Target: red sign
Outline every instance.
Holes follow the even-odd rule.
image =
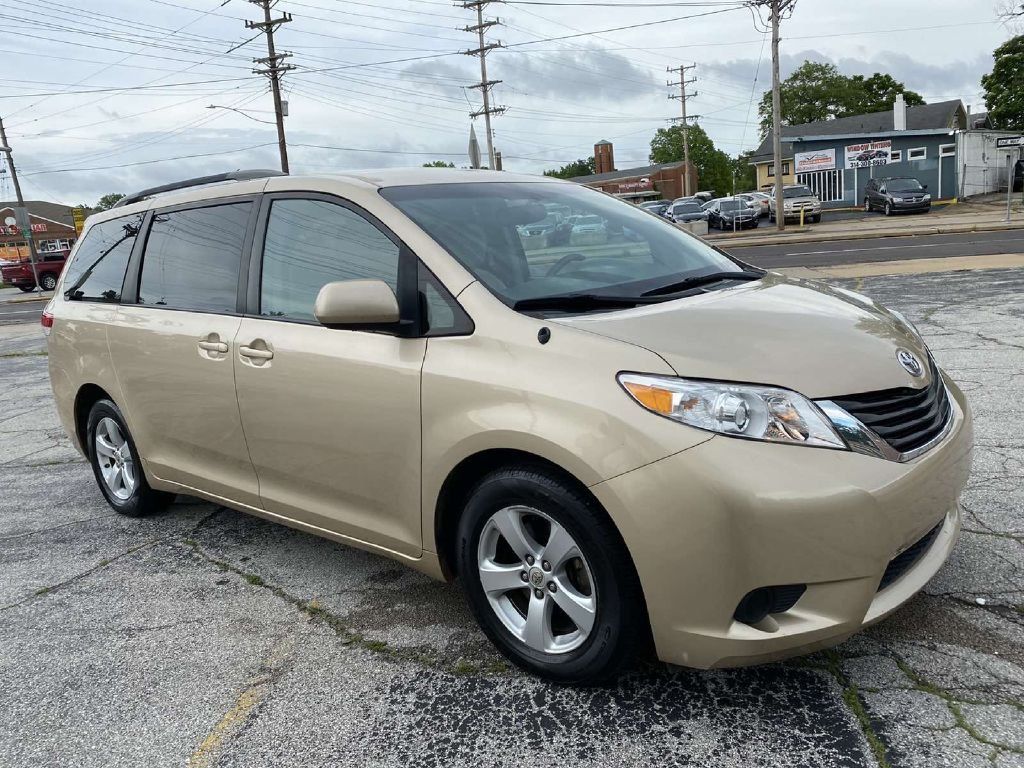
[[[17,226],[6,226],[0,225],[0,235],[17,235],[21,232]],[[47,227],[46,223],[33,223],[30,230],[34,233],[40,233],[47,232]]]

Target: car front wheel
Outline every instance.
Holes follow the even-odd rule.
[[[592,684],[614,676],[635,659],[649,628],[638,577],[618,533],[595,503],[580,490],[541,469],[520,467],[499,470],[484,478],[470,496],[459,525],[457,548],[459,575],[464,584],[469,604],[484,632],[507,658],[527,671],[563,684]]]
[[[864,212],[870,212],[871,208],[869,198],[865,197],[863,205],[863,208]]]
[[[892,215],[892,208],[890,203],[886,201],[884,208],[884,213],[887,217]]]
[[[87,426],[87,445],[88,457],[98,485],[106,500],[115,511],[126,516],[136,517],[162,510],[172,502],[175,495],[151,489],[146,479],[137,449],[118,407],[111,400],[98,400],[90,411]]]

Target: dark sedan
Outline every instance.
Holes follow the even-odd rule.
[[[750,208],[745,200],[733,198],[729,198],[710,201],[705,207],[708,217],[708,228],[715,227],[721,230],[741,229],[758,227],[760,214],[759,210]]]
[[[929,212],[931,205],[931,195],[927,193],[927,186],[920,183],[916,178],[907,177],[893,178],[871,178],[865,186],[864,211],[881,210],[886,216],[904,212]]]

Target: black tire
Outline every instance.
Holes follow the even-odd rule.
[[[88,458],[93,470],[96,482],[108,503],[117,513],[131,517],[138,517],[162,511],[176,498],[174,494],[155,490],[150,487],[144,473],[137,448],[118,407],[111,400],[103,399],[95,403],[89,413],[86,434]],[[118,498],[110,489],[103,477],[96,448],[96,427],[103,418],[111,418],[124,436],[136,469],[136,484],[130,496],[125,499]]]
[[[52,273],[45,273],[39,276],[40,287],[47,291],[51,291],[55,289],[57,284],[57,276]]]
[[[864,212],[871,212],[871,208],[870,201],[868,197],[864,197],[864,206],[863,208]]]
[[[27,293],[31,292],[35,290],[34,286],[18,286],[21,291]]]
[[[892,208],[890,203],[886,201],[884,208],[884,213],[887,217],[892,215]]]
[[[815,215],[810,218],[811,223],[819,223],[821,219],[821,215],[820,214],[816,215]]]
[[[484,632],[506,658],[528,672],[558,683],[572,685],[593,685],[614,677],[637,659],[650,633],[643,593],[633,564],[619,535],[601,509],[579,490],[542,469],[523,466],[498,470],[485,477],[471,493],[459,523],[456,546],[458,571],[471,609]],[[575,541],[590,567],[597,604],[593,629],[579,647],[565,653],[549,653],[531,648],[505,627],[492,608],[480,583],[477,553],[481,535],[488,520],[498,511],[513,505],[522,505],[541,511],[564,528]]]

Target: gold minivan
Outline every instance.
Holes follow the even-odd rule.
[[[482,630],[509,659],[535,674],[570,684],[606,679],[650,649],[665,662],[703,668],[759,663],[830,646],[891,613],[921,589],[947,559],[960,529],[958,498],[971,468],[972,420],[964,395],[936,365],[919,333],[907,319],[862,295],[757,269],[629,203],[573,183],[487,171],[392,169],[300,178],[259,171],[224,174],[143,191],[90,218],[46,313],[51,381],[61,419],[113,509],[130,516],[159,511],[181,492],[391,557],[439,579],[459,579]]]

